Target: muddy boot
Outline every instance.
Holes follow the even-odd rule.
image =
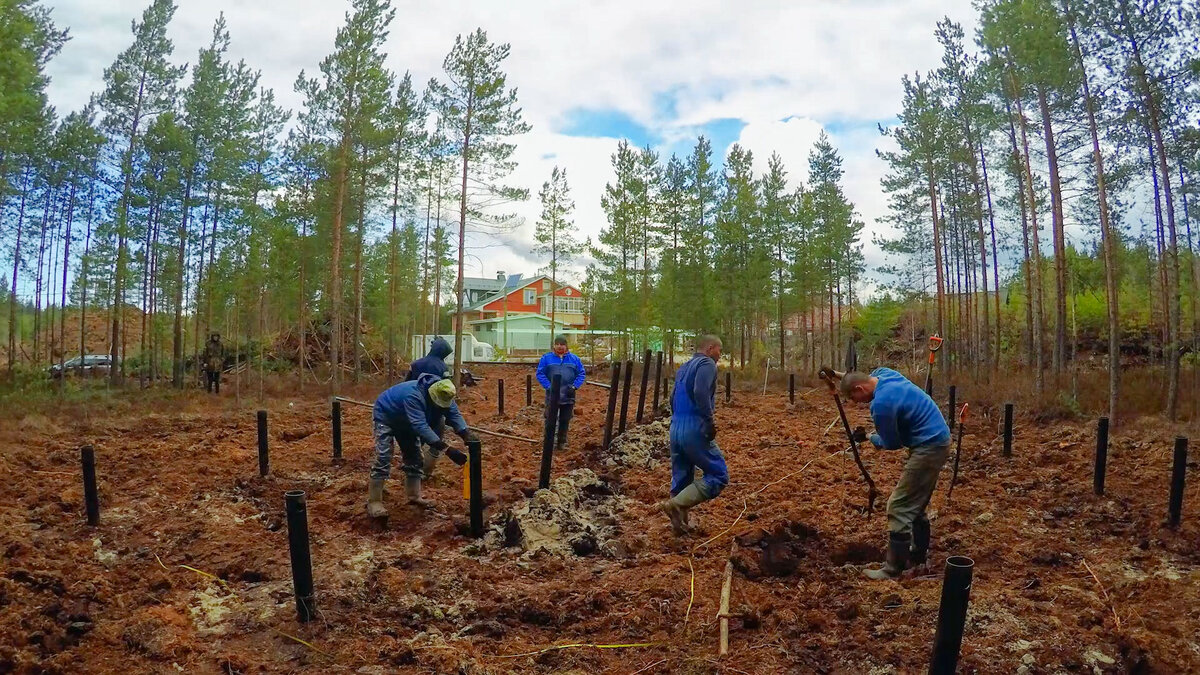
[[[910,561],[913,567],[924,566],[927,562],[931,531],[929,520],[923,515],[915,520],[913,524],[911,554]]]
[[[873,580],[897,579],[907,566],[910,554],[910,548],[912,541],[912,534],[892,532],[889,535],[889,545],[885,563],[881,569],[875,570],[864,570],[864,575]]]
[[[432,480],[434,470],[437,462],[440,457],[440,454],[435,454],[431,449],[427,449],[424,454],[422,471],[425,480]]]
[[[673,532],[677,535],[685,535],[689,532],[688,515],[689,509],[707,500],[707,498],[696,483],[692,483],[679,492],[675,497],[660,504],[660,509],[669,517]]]
[[[559,440],[556,445],[555,452],[557,454],[566,452],[568,446],[565,440]]]
[[[367,509],[368,517],[374,519],[382,519],[388,517],[388,512],[383,501],[383,495],[385,478],[372,478],[369,482]]]
[[[421,475],[406,475],[405,480],[405,488],[408,504],[421,508],[429,508],[432,504],[428,501],[421,498]]]

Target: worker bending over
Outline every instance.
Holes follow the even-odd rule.
[[[879,367],[868,375],[858,372],[847,373],[841,380],[842,395],[860,404],[867,403],[877,431],[868,438],[876,448],[894,451],[908,446],[910,451],[901,476],[888,501],[889,544],[885,564],[881,569],[864,571],[869,578],[878,580],[898,577],[910,563],[921,565],[926,562],[930,541],[930,524],[925,512],[949,453],[950,431],[936,403],[921,389],[897,371]],[[862,430],[856,440],[867,440]]]
[[[554,375],[561,375],[558,402],[557,453],[566,450],[568,431],[575,403],[575,393],[585,382],[585,369],[579,357],[569,351],[566,338],[558,335],[554,341],[553,350],[542,356],[537,367],[536,377],[546,393],[546,418],[550,419],[550,391]]]
[[[424,373],[414,380],[395,385],[383,392],[374,403],[373,422],[377,460],[371,466],[367,510],[370,518],[382,518],[388,515],[383,499],[384,482],[390,474],[394,440],[400,446],[405,476],[405,490],[408,503],[421,507],[428,507],[429,503],[421,497],[423,463],[419,445],[422,441],[438,452],[446,451],[447,446],[435,429],[443,420],[468,443],[476,440],[455,404],[456,390],[452,381]],[[464,464],[467,457],[459,450],[450,450],[446,453],[458,464]]]
[[[668,515],[675,533],[681,535],[689,532],[688,511],[702,502],[716,498],[728,483],[729,477],[724,456],[715,441],[716,431],[714,420],[717,362],[721,355],[722,343],[716,336],[706,335],[698,339],[693,357],[676,372],[670,427],[671,483],[671,499],[661,503],[660,508]],[[695,480],[694,471],[698,468],[702,473],[701,478]]]

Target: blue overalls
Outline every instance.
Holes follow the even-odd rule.
[[[703,475],[696,485],[707,499],[716,498],[728,483],[729,477],[725,459],[714,438],[710,437],[712,432],[717,370],[715,362],[707,356],[697,353],[677,371],[672,399],[672,414],[670,428],[670,444],[672,479],[670,492],[673,497],[694,481],[694,470],[699,468]]]

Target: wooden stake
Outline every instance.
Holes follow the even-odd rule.
[[[724,655],[728,653],[729,645],[729,603],[730,599],[734,556],[736,551],[736,540],[731,543],[730,556],[725,567],[723,588],[721,596],[719,617],[720,629],[719,655]]]

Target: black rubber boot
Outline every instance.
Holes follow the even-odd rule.
[[[877,570],[864,570],[864,575],[873,580],[897,579],[906,568],[909,560],[912,537],[911,533],[904,533],[890,532],[889,537],[889,544],[886,561],[882,568]]]
[[[927,561],[930,544],[931,530],[930,523],[927,517],[923,514],[913,522],[911,555],[910,562],[914,567],[924,565]]]

